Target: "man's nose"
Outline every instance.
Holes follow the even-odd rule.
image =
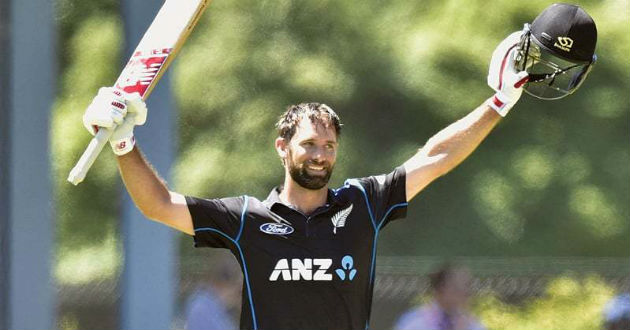
[[[325,153],[325,152],[324,148],[320,147],[314,148],[313,159],[319,162],[323,161]]]

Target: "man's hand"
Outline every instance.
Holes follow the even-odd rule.
[[[142,125],[146,122],[147,110],[146,105],[138,93],[128,94],[111,87],[104,87],[99,90],[97,95],[87,109],[83,117],[84,126],[94,136],[100,127],[115,129],[109,140],[113,150],[116,155],[123,155],[132,150],[135,144],[135,140],[133,132],[134,126],[138,125]]]
[[[489,100],[488,105],[504,117],[518,100],[521,96],[522,92],[522,86],[529,80],[527,72],[523,71],[517,71],[515,64],[515,60],[518,53],[518,47],[522,35],[522,31],[517,31],[510,35],[500,43],[493,53],[489,69],[489,74],[487,80],[488,85],[496,91],[496,94]]]

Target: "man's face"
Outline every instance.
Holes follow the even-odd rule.
[[[336,133],[333,127],[327,127],[323,124],[313,123],[306,118],[300,121],[295,134],[286,146],[285,164],[292,179],[302,187],[311,190],[317,190],[326,187],[332,173],[336,158],[337,144],[337,138]]]

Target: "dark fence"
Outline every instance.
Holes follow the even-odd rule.
[[[372,329],[390,329],[398,316],[416,302],[418,298],[428,293],[429,287],[427,275],[446,261],[469,267],[474,277],[471,288],[473,296],[487,293],[491,293],[506,301],[517,304],[525,299],[543,295],[549,281],[560,276],[569,276],[580,280],[590,276],[597,276],[618,291],[630,291],[630,259],[626,258],[539,257],[523,258],[463,257],[448,259],[434,257],[394,257],[378,256],[377,261],[377,275],[375,286],[371,325]],[[114,279],[78,286],[60,286],[59,293],[58,328],[63,329],[119,329],[118,310],[120,294],[118,284]],[[181,259],[179,287],[178,310],[172,329],[181,329],[185,326],[184,312],[187,299],[199,286],[227,273],[232,275],[235,283],[239,283],[241,278],[236,262],[228,255],[214,251],[200,256]],[[238,320],[238,308],[231,310],[234,318]],[[236,284],[233,289],[240,292],[240,284]]]

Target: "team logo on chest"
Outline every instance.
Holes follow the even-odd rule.
[[[352,203],[350,206],[338,212],[334,215],[332,216],[331,221],[333,225],[334,229],[333,228],[333,233],[336,234],[337,228],[345,227],[345,223],[347,218],[351,212],[353,207]]]
[[[329,258],[311,258],[299,259],[295,258],[291,259],[285,258],[278,260],[269,277],[269,281],[331,281],[335,278],[328,271],[333,264],[333,260]],[[341,268],[335,269],[335,273],[341,281],[353,281],[357,273],[352,255],[345,255],[341,261]]]

